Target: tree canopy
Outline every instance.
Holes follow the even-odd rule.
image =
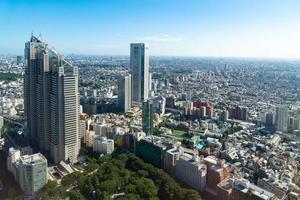
[[[126,154],[122,153],[112,157],[108,155],[100,157],[96,155],[90,155],[86,157],[89,162],[84,173],[79,172],[75,172],[66,176],[62,179],[60,188],[55,182],[51,181],[42,189],[41,194],[42,199],[51,199],[55,198],[60,199],[68,198],[71,200],[82,200],[86,199],[93,200],[103,199],[132,200],[139,199],[157,200],[159,199],[170,200],[174,199],[179,200],[183,200],[187,199],[192,200],[197,200],[201,199],[198,192],[194,190],[181,187],[176,181],[162,170],[144,162],[144,161],[133,154],[129,153]]]

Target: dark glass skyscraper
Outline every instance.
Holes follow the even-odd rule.
[[[149,47],[147,44],[141,43],[133,43],[132,45],[131,43],[130,56],[130,67],[132,79],[132,101],[141,103],[145,100],[148,99],[149,93],[149,55],[148,50],[149,52]]]
[[[142,109],[142,126],[143,130],[146,134],[147,135],[152,135],[153,131],[153,102],[150,100],[146,100],[143,102]]]

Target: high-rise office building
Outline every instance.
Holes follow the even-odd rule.
[[[265,118],[265,126],[269,127],[272,126],[273,126],[273,114],[271,111],[270,113],[266,113]]]
[[[62,160],[68,160],[72,162],[76,162],[79,149],[78,133],[79,129],[79,104],[78,81],[78,68],[69,63],[59,54],[54,50],[49,48],[47,43],[44,42],[39,38],[32,36],[30,41],[25,44],[25,64],[24,87],[24,102],[27,133],[29,134],[32,140],[32,144],[36,146],[41,150],[50,153],[51,160],[56,163]]]
[[[124,76],[120,76],[118,79],[118,107],[121,112],[126,112],[130,110],[132,105],[132,93],[131,88],[132,90],[131,81],[131,75],[126,75]]]
[[[130,67],[132,79],[132,101],[142,103],[144,100],[148,99],[149,93],[149,55],[148,50],[149,52],[149,47],[147,44],[141,43],[133,43],[135,44],[131,44],[130,55]]]
[[[276,107],[276,126],[277,130],[283,132],[287,132],[288,128],[287,125],[288,127],[288,107],[286,106],[281,105]]]
[[[143,102],[142,109],[142,126],[143,130],[146,134],[147,135],[152,135],[153,129],[153,102],[150,100],[146,100]]]

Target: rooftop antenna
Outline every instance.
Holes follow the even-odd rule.
[[[34,33],[33,32],[33,28],[31,32],[31,37],[33,37]]]

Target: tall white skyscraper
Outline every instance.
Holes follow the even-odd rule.
[[[286,106],[281,105],[276,107],[276,126],[277,130],[283,132],[287,132],[288,128],[287,125],[288,127],[288,107]]]
[[[138,102],[142,103],[144,100],[148,99],[149,93],[149,52],[148,54],[149,49],[149,45],[142,43],[133,43],[135,44],[131,44],[130,55],[130,65],[132,80],[132,99],[134,102]]]
[[[121,112],[126,112],[130,110],[132,105],[132,90],[131,75],[127,75],[123,76],[120,76],[118,79],[118,107]]]
[[[30,41],[25,44],[25,64],[24,87],[24,100],[26,124],[27,132],[32,139],[32,144],[37,146],[41,150],[50,153],[51,160],[56,163],[62,160],[68,160],[72,162],[76,162],[79,149],[79,142],[78,138],[79,126],[79,104],[78,81],[78,68],[72,65],[62,58],[62,56],[52,49],[48,48],[48,45],[39,38],[32,36]]]

